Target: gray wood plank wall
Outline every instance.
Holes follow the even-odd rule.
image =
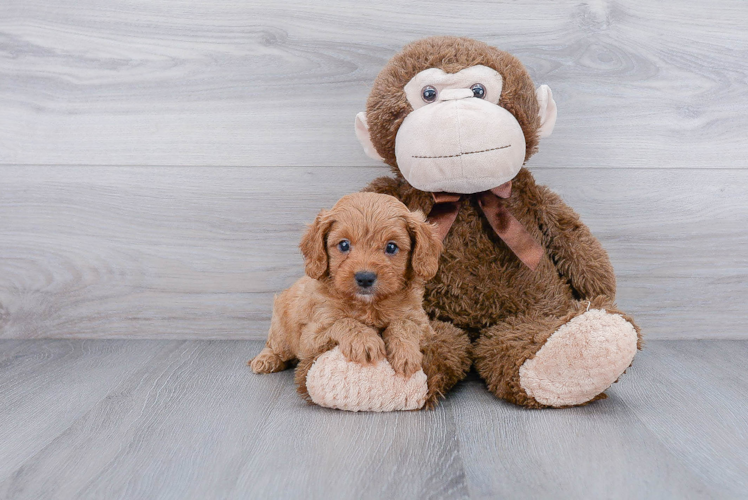
[[[748,195],[748,7],[742,1],[694,1],[672,5],[641,0],[625,2],[375,2],[278,2],[229,0],[176,2],[8,0],[0,3],[0,337],[173,338],[264,338],[273,294],[292,283],[302,270],[296,244],[303,228],[321,208],[389,170],[363,155],[352,131],[354,113],[363,109],[368,90],[379,69],[405,42],[433,34],[469,35],[520,56],[537,82],[551,85],[560,110],[556,129],[529,164],[539,181],[552,186],[578,211],[608,249],[619,276],[619,305],[636,317],[649,338],[748,338]]]

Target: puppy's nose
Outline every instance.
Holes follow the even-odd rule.
[[[375,282],[377,278],[377,276],[374,272],[364,271],[355,273],[355,280],[358,285],[362,288],[368,288],[372,286]]]

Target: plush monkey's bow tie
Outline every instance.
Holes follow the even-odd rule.
[[[428,217],[428,221],[435,224],[438,236],[444,240],[455,220],[460,209],[460,201],[467,197],[475,197],[487,220],[496,233],[525,265],[534,271],[539,263],[544,253],[543,247],[534,239],[526,229],[509,211],[504,205],[503,199],[509,198],[511,194],[512,182],[509,181],[495,188],[471,195],[466,195],[440,192],[432,193],[435,203]]]

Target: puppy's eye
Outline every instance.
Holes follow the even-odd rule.
[[[486,92],[485,88],[482,84],[478,83],[476,83],[471,87],[474,97],[482,99],[485,98]]]
[[[425,102],[429,103],[435,101],[437,96],[437,90],[432,86],[425,86],[422,90],[422,98]]]
[[[396,243],[392,242],[388,242],[385,248],[385,253],[388,255],[394,255],[398,252],[399,248]]]
[[[338,249],[343,253],[347,253],[350,249],[350,244],[349,240],[345,239],[338,243]]]

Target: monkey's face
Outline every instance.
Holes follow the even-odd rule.
[[[402,123],[396,136],[396,158],[401,173],[415,188],[426,191],[445,191],[459,193],[471,193],[488,190],[514,178],[524,162],[526,144],[522,129],[511,113],[498,105],[502,88],[502,77],[498,72],[485,66],[474,66],[453,74],[447,74],[442,69],[431,68],[419,73],[405,85],[405,95],[413,110]]]
[[[526,71],[515,57],[473,40],[442,37],[415,42],[392,60],[408,68],[407,72],[392,63],[381,73],[369,99],[369,113],[359,113],[356,120],[356,133],[369,156],[384,160],[397,168],[404,178],[415,188],[425,191],[469,194],[492,189],[514,178],[526,160],[535,150],[538,138],[550,135],[556,118],[556,108],[549,88],[543,85],[536,91]],[[422,67],[430,61],[437,62],[434,67]],[[415,75],[403,82],[406,74]],[[424,52],[428,54],[427,61],[422,60]],[[475,63],[483,61],[490,65]]]

